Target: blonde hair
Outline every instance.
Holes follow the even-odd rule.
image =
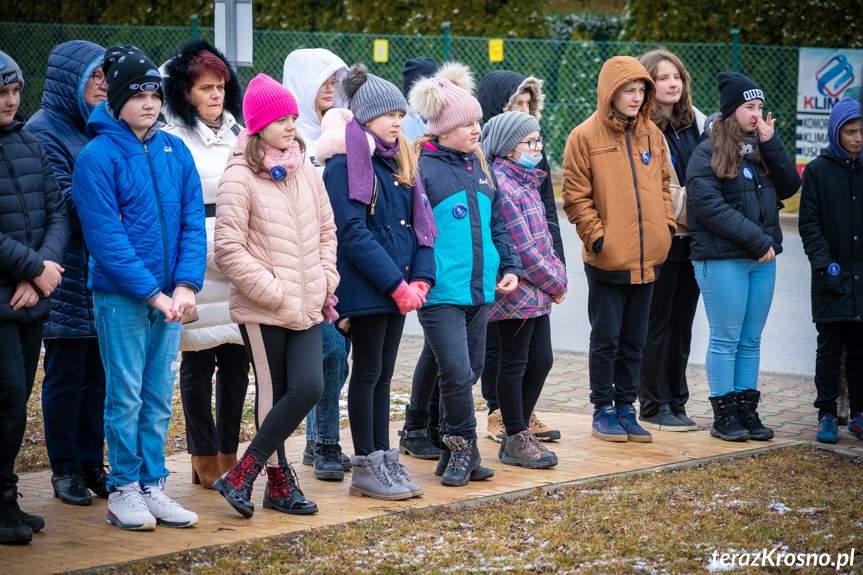
[[[661,112],[660,105],[655,98],[652,110],[650,112],[650,118],[661,131],[670,123],[673,129],[680,130],[689,126],[695,119],[692,102],[690,85],[691,81],[689,73],[678,56],[664,48],[660,48],[646,53],[637,58],[655,82],[657,78],[658,68],[662,62],[667,61],[677,68],[681,78],[681,95],[679,101],[674,104],[671,117],[667,119]]]
[[[399,132],[398,138],[399,140],[399,150],[396,156],[395,162],[398,169],[396,176],[399,183],[405,186],[413,186],[415,182],[418,166],[418,157],[414,150],[402,132]]]
[[[495,180],[491,173],[483,151],[479,143],[477,143],[474,153],[478,158],[480,163],[480,167],[487,177],[491,188],[496,189]],[[414,154],[418,157],[422,154],[423,146],[426,143],[432,141],[439,143],[438,136],[427,133],[415,139],[414,146]]]

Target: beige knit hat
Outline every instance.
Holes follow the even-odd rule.
[[[482,118],[482,108],[477,99],[472,95],[474,90],[474,80],[470,69],[464,64],[457,62],[450,62],[445,64],[433,78],[417,81],[409,93],[409,106],[414,113],[427,121],[427,131],[434,135],[446,134],[457,128]]]

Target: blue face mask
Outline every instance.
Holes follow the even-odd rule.
[[[541,160],[541,153],[535,156],[532,155],[524,151],[520,151],[521,153],[519,159],[515,162],[519,165],[528,169],[534,169],[538,165]]]

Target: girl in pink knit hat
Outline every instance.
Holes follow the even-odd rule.
[[[215,254],[216,264],[230,282],[230,318],[238,324],[256,377],[256,436],[238,463],[213,485],[241,515],[251,517],[255,509],[250,500],[254,481],[265,464],[268,478],[263,501],[264,507],[291,514],[315,513],[318,507],[301,494],[294,471],[285,458],[284,443],[321,397],[323,384],[321,322],[337,320],[335,292],[340,279],[336,267],[336,231],[331,206],[320,175],[305,154],[305,144],[295,131],[299,105],[289,90],[268,76],[260,74],[248,84],[242,108],[248,127],[239,135],[219,186],[216,211]]]
[[[492,477],[493,471],[480,465],[472,389],[483,369],[489,303],[494,301],[496,292],[509,293],[516,289],[521,273],[519,260],[511,246],[502,213],[500,197],[479,145],[481,106],[472,94],[474,82],[469,69],[463,64],[454,62],[444,65],[435,77],[416,82],[409,95],[410,107],[421,117],[427,120],[427,134],[417,140],[420,175],[428,195],[439,234],[434,250],[436,271],[434,287],[429,291],[427,303],[417,313],[425,334],[425,344],[419,364],[424,369],[432,360],[437,364],[440,382],[441,426],[441,455],[436,473],[444,485],[465,486],[469,481]],[[411,409],[427,405],[434,386],[420,384],[412,390]]]

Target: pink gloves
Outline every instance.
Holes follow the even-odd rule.
[[[333,295],[326,298],[322,309],[322,313],[325,322],[329,324],[339,319],[339,313],[334,309],[338,301],[337,296]]]
[[[409,312],[420,308],[425,302],[425,294],[428,290],[428,286],[424,290],[418,285],[426,285],[422,282],[413,282],[409,285],[403,280],[391,295],[398,307],[401,314],[405,315]]]
[[[431,287],[425,282],[416,280],[408,284],[412,287],[419,291],[422,297],[423,305],[427,300],[427,295]]]

